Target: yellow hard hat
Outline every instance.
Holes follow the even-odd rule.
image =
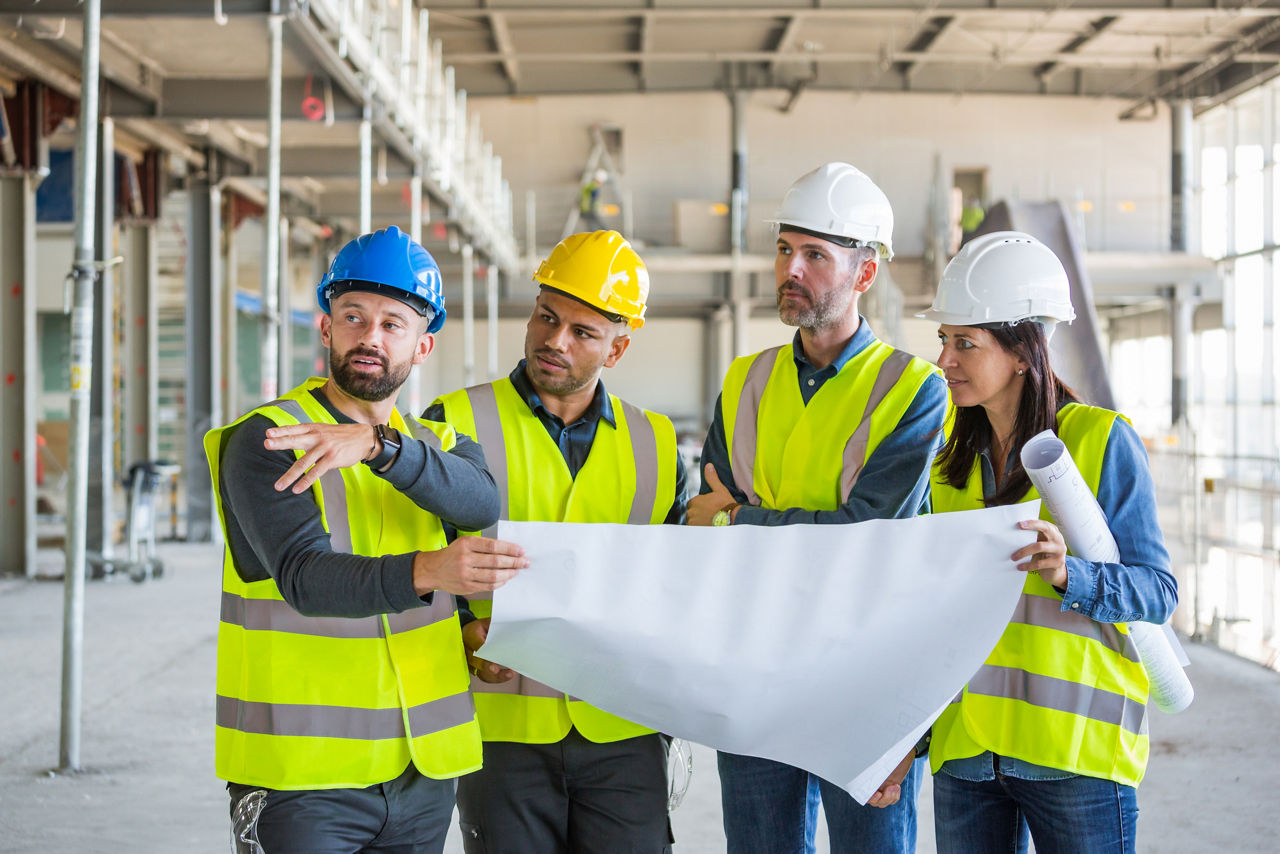
[[[619,315],[634,329],[642,328],[649,289],[648,273],[641,259],[622,235],[612,229],[571,235],[560,242],[540,265],[533,277],[533,281],[571,296],[604,313]]]

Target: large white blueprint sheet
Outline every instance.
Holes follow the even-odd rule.
[[[848,525],[734,526],[720,528],[500,522],[497,537],[524,546],[531,565],[494,595],[492,625],[480,655],[631,720],[710,747],[777,760],[812,771],[866,801],[927,727],[984,661],[1004,630],[1024,583],[1009,556],[1036,536],[1017,528],[1018,521],[1037,517],[1038,501],[1006,507]]]

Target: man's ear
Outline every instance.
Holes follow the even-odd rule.
[[[613,367],[621,358],[629,346],[631,339],[629,334],[623,332],[614,337],[604,363],[604,367]]]
[[[864,293],[869,289],[875,278],[878,271],[878,258],[872,257],[860,263],[856,275],[854,288],[857,293]]]
[[[331,334],[332,318],[330,314],[326,313],[321,316],[320,329],[321,344],[327,349],[331,347]]]
[[[433,350],[435,338],[434,334],[424,332],[419,337],[412,361],[412,364],[416,365],[424,362]]]

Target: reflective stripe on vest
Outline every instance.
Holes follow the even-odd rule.
[[[442,399],[448,421],[458,432],[471,433],[482,446],[501,495],[501,518],[559,521],[622,521],[623,514],[628,525],[661,522],[674,496],[676,450],[671,422],[611,396],[617,427],[600,422],[589,458],[575,478],[570,477],[560,450],[507,378],[446,395]],[[561,740],[573,725],[590,741],[613,741],[652,731],[597,709],[533,679],[518,674],[506,683],[492,684],[473,677],[472,687],[485,740],[548,743]],[[543,470],[552,486],[542,490],[533,490],[514,470]],[[614,453],[635,478],[629,499],[625,492],[628,484],[611,476]],[[492,593],[470,596],[477,617],[491,614]],[[661,440],[651,417],[657,418],[663,434]],[[545,465],[538,467],[542,454],[546,455]]]
[[[1143,775],[1148,754],[1147,715],[1148,681],[1128,632],[1123,626],[1097,622],[1075,611],[1062,609],[1062,595],[1035,574],[1027,574],[1023,593],[1006,630],[982,667],[935,723],[930,759],[935,772],[947,761],[990,752],[1061,770],[1137,786]],[[1096,496],[1106,448],[1117,413],[1070,403],[1058,412],[1058,431],[1087,483]],[[935,465],[933,487],[935,513],[983,507],[981,459],[977,460],[964,490],[951,488]],[[1039,497],[1032,488],[1023,500]],[[1047,508],[1042,507],[1041,518],[1049,518]]]
[[[430,605],[400,613],[358,618],[307,617],[286,604],[273,580],[246,582],[239,577],[228,549],[225,555],[218,656],[217,759],[219,776],[235,782],[281,789],[361,787],[393,779],[411,760],[425,776],[451,778],[479,767],[481,750],[453,596],[436,590]],[[313,489],[333,551],[373,556],[444,547],[442,524],[363,466],[326,473]],[[325,381],[315,378],[279,400],[245,415],[262,414],[277,423],[334,423],[310,391]],[[392,425],[440,450],[453,446],[453,432],[440,424],[449,441],[426,425],[406,422],[396,412]],[[217,485],[224,428],[209,432],[205,442],[214,481]],[[362,516],[353,520],[348,511],[353,503]],[[218,490],[218,515],[224,515]]]
[[[405,738],[405,716],[414,732],[433,731],[470,722],[475,715],[471,699],[464,692],[405,709],[397,707],[373,709],[330,706],[253,702],[218,695],[216,699],[217,726],[248,733],[278,736],[352,739],[369,741]],[[444,722],[452,722],[443,727],[439,726]]]
[[[936,371],[931,365],[876,340],[855,356],[805,404],[797,389],[773,388],[775,394],[795,394],[806,417],[821,418],[819,413],[831,408],[834,422],[849,416],[849,432],[841,435],[842,447],[815,447],[806,449],[829,460],[834,453],[840,453],[840,470],[830,493],[839,498],[829,508],[772,499],[756,484],[761,452],[761,430],[794,430],[795,424],[766,425],[767,413],[762,412],[763,400],[772,380],[777,386],[794,381],[794,344],[767,349],[751,357],[737,388],[737,364],[726,378],[722,406],[734,408],[732,414],[724,412],[727,442],[734,483],[752,505],[771,507],[802,506],[809,510],[833,509],[850,495],[868,458],[896,423],[883,425],[879,435],[873,435],[873,419],[891,397],[903,414],[928,376]],[[829,383],[845,383],[847,392],[838,398],[821,395]],[[866,397],[859,412],[849,411],[864,392]],[[787,437],[773,437],[785,445]]]
[[[1134,734],[1146,733],[1146,706],[1120,694],[1063,679],[1029,672],[1017,668],[983,665],[971,679],[967,687],[968,693],[1023,701],[1034,706],[1061,711],[1120,727]]]

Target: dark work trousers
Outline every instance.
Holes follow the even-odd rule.
[[[550,744],[485,742],[483,769],[459,778],[458,805],[465,854],[663,854],[672,842],[667,813],[666,739],[654,733],[611,743],[593,743],[573,728],[562,741]]]
[[[411,763],[401,775],[390,781],[365,788],[287,791],[269,789],[258,823],[258,839],[265,854],[356,854],[363,851],[384,854],[440,854],[443,849],[454,805],[456,779],[436,780],[422,776]],[[232,811],[243,796],[262,788],[228,783]]]

